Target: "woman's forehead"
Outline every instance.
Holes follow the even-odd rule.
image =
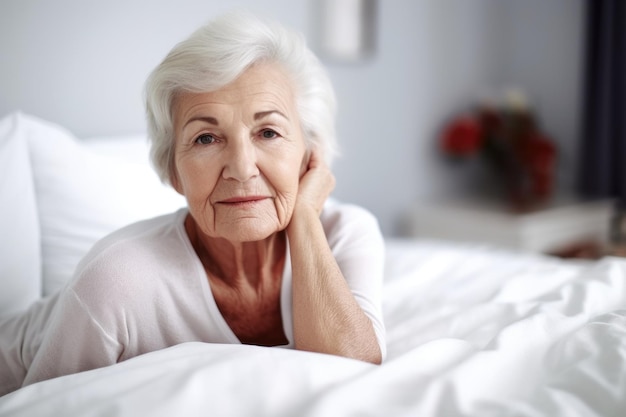
[[[203,93],[182,93],[177,96],[174,107],[174,112],[179,123],[184,123],[188,120],[195,117],[219,117],[219,113],[235,110],[257,119],[261,113],[275,112],[288,118],[293,118],[296,110],[294,93],[291,81],[286,73],[279,65],[270,63],[255,64],[232,82],[224,87],[215,91]],[[207,115],[207,112],[216,114]]]

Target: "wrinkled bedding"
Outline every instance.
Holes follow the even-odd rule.
[[[110,367],[62,377],[25,387],[0,399],[0,416],[181,416],[188,415],[323,416],[623,416],[626,409],[626,259],[608,258],[593,262],[566,261],[539,255],[509,252],[489,247],[420,240],[388,240],[383,306],[387,332],[388,358],[382,366],[321,354],[255,346],[189,343],[137,357]]]

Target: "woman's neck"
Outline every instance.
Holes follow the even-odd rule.
[[[185,228],[194,249],[205,269],[211,278],[219,280],[233,288],[247,286],[258,289],[264,285],[264,278],[281,276],[286,254],[286,237],[284,232],[275,233],[263,240],[251,242],[235,242],[222,238],[209,237],[201,231],[189,213],[185,221]]]

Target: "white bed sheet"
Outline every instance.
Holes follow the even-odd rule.
[[[387,265],[383,307],[387,328],[388,360],[381,366],[321,354],[252,346],[189,343],[144,355],[111,367],[45,381],[0,398],[0,416],[131,416],[238,415],[261,416],[458,416],[626,416],[626,261],[611,257],[598,262],[568,262],[537,255],[513,253],[487,247],[454,245],[445,242],[388,240],[387,245]]]

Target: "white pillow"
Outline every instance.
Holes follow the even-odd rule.
[[[31,166],[29,159],[26,139],[22,128],[23,120],[21,114],[15,113],[0,119],[0,280],[0,315],[16,312],[26,308],[41,296],[41,267],[39,226]]]
[[[163,185],[149,165],[147,157],[129,161],[129,150],[144,149],[147,156],[148,148],[145,137],[135,137],[120,141],[112,141],[110,145],[100,147],[108,151],[103,154],[96,153],[98,141],[81,142],[65,129],[33,117],[24,117],[28,123],[28,139],[41,228],[43,275],[43,294],[48,295],[62,287],[72,275],[77,264],[95,242],[110,232],[135,221],[171,212],[185,205],[185,199],[170,188]]]

